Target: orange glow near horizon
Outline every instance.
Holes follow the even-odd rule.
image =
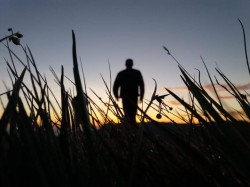
[[[178,116],[177,112],[180,112],[181,116],[186,120],[188,119],[187,115],[188,114],[180,110],[180,109],[184,107],[177,101],[169,97],[163,101],[173,108],[173,110],[169,111],[164,110],[161,119],[157,119],[156,116],[159,112],[158,109],[158,105],[157,101],[153,102],[152,107],[148,110],[147,115],[154,120],[158,122],[165,123],[171,123],[172,120],[176,123],[185,123],[183,119],[182,121]],[[221,89],[220,91],[219,89],[221,99],[223,104],[225,104],[226,108],[227,111],[234,117],[239,120],[249,120],[243,115],[244,113],[235,98]],[[104,114],[107,110],[107,106],[104,105],[101,101],[97,100],[96,99],[95,104],[103,110]],[[109,119],[116,123],[119,123],[119,119],[110,111],[109,110],[108,115]],[[101,123],[104,123],[104,120],[100,113],[95,109],[96,114],[98,119]],[[182,88],[169,88],[174,91],[174,90],[178,92],[177,90],[182,90],[181,94],[186,94],[187,90],[188,89]],[[245,83],[247,84],[236,86],[241,90],[248,89],[249,85],[249,83]],[[6,107],[7,103],[7,99],[6,96],[1,96],[2,104]],[[137,116],[137,122],[140,123],[140,117],[141,113],[138,109]],[[148,102],[147,102],[142,106],[140,103],[139,106],[143,110],[145,110]],[[53,112],[51,114],[51,118],[53,121],[57,121]],[[2,117],[3,111],[4,113],[3,107],[0,107],[0,118]],[[61,113],[58,106],[57,108],[56,106],[56,110],[60,118]],[[120,100],[117,104],[121,109],[122,112],[121,104]],[[211,87],[208,85],[203,86],[208,89]],[[157,93],[163,93],[160,88]],[[29,114],[28,108],[29,107],[25,106],[26,110]],[[168,117],[164,116],[164,114],[168,116]],[[145,117],[145,121],[149,121],[146,119]],[[95,107],[91,105],[93,108]],[[61,97],[56,97],[59,98]]]

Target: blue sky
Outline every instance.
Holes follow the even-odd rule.
[[[126,58],[134,58],[134,68],[141,70],[146,86],[146,98],[150,98],[153,88],[153,77],[158,82],[159,94],[165,94],[163,87],[172,88],[180,88],[184,86],[180,78],[180,73],[176,64],[162,49],[162,45],[166,46],[185,68],[193,75],[197,74],[196,68],[201,70],[205,85],[209,82],[200,58],[202,56],[212,74],[216,74],[214,70],[216,63],[235,84],[245,84],[249,82],[249,77],[246,67],[244,54],[242,30],[237,18],[241,18],[246,30],[247,43],[250,44],[250,0],[125,0],[47,0],[1,0],[0,15],[0,38],[8,34],[7,28],[11,27],[16,31],[20,31],[24,36],[22,44],[28,44],[34,56],[40,71],[47,76],[50,85],[54,85],[53,77],[49,69],[51,65],[58,74],[62,64],[65,69],[65,74],[73,80],[71,49],[72,44],[71,29],[75,31],[77,42],[77,52],[82,61],[88,87],[94,90],[105,98],[105,88],[100,76],[101,73],[108,82],[109,74],[108,62],[110,63],[113,80],[119,70],[123,69]],[[4,58],[9,58],[4,47],[0,44],[0,66],[1,80],[9,81]],[[4,92],[5,88],[0,83],[0,93]],[[12,46],[15,51],[20,52],[19,46]],[[73,86],[68,82],[67,86],[70,90]],[[186,92],[178,92],[184,96]],[[55,92],[60,89],[55,87]]]

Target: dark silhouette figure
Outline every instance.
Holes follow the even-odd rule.
[[[138,101],[138,96],[140,97],[140,101],[142,101],[144,96],[144,83],[143,78],[140,71],[132,68],[133,64],[133,60],[131,59],[127,59],[125,65],[126,65],[126,69],[121,71],[118,73],[114,83],[113,90],[114,95],[116,99],[122,98],[122,101],[124,113],[126,118],[131,125],[136,125],[136,116]]]

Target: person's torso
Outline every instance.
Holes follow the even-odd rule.
[[[133,69],[128,69],[124,70],[119,73],[120,79],[121,93],[121,97],[125,95],[128,96],[138,96],[138,87],[141,83],[141,76],[140,71]]]

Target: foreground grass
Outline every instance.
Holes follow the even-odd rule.
[[[1,175],[1,186],[89,186],[101,186],[105,185],[112,186],[133,186],[137,185],[150,186],[185,186],[189,185],[196,186],[249,186],[249,158],[250,154],[249,147],[249,124],[242,124],[237,127],[231,125],[218,129],[213,126],[209,127],[189,126],[178,126],[170,124],[154,124],[150,123],[145,125],[142,144],[138,148],[138,129],[129,126],[119,125],[107,125],[95,132],[94,147],[94,151],[90,150],[86,140],[86,136],[82,132],[75,136],[71,132],[67,139],[62,140],[60,136],[56,136],[52,133],[50,133],[42,127],[28,129],[26,127],[7,137],[2,138],[1,143],[1,155],[0,159]],[[138,158],[135,164],[134,161],[136,155]]]

